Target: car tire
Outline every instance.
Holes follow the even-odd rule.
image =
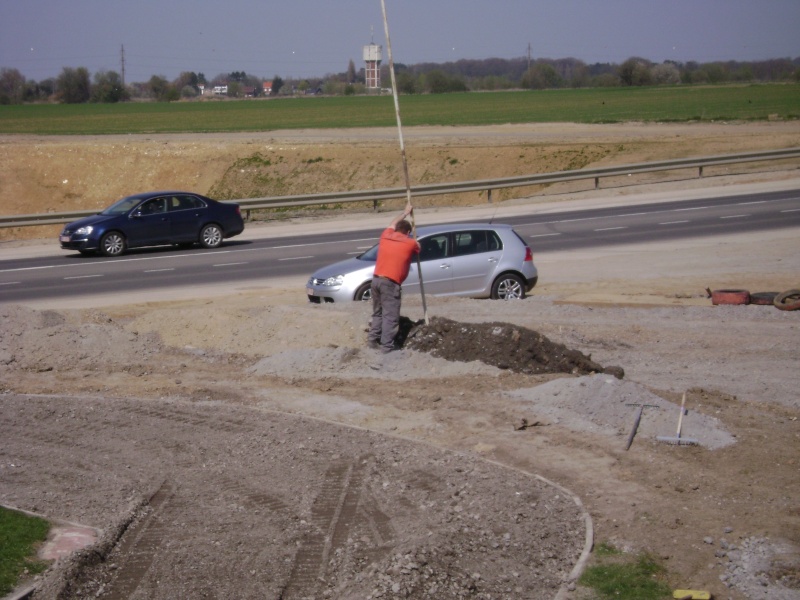
[[[125,238],[120,232],[108,232],[100,240],[99,251],[103,256],[112,257],[123,255],[127,248],[127,243]]]
[[[371,287],[371,280],[361,285],[357,290],[354,295],[354,300],[359,301],[368,302],[372,300]]]
[[[778,295],[778,292],[758,292],[750,294],[750,304],[757,305],[766,305],[773,306],[775,297]]]
[[[220,227],[214,223],[204,226],[200,233],[200,244],[205,248],[212,249],[221,246],[223,238],[223,233]]]
[[[521,277],[512,273],[506,273],[498,277],[494,282],[492,286],[491,295],[491,299],[500,299],[504,300],[525,299],[525,283]]]
[[[774,306],[779,309],[785,311],[800,310],[800,290],[796,289],[792,289],[778,294],[774,299]]]
[[[748,290],[730,289],[724,289],[720,290],[715,290],[711,292],[712,305],[745,305],[750,303],[750,295]]]

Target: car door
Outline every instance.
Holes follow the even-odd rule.
[[[421,249],[419,259],[419,265],[422,269],[422,277],[425,294],[443,295],[452,293],[452,280],[451,261],[449,257],[451,243],[449,233],[442,233],[419,239]],[[418,266],[417,261],[413,259],[409,272],[409,276],[403,284],[403,289],[412,293],[420,290]]]
[[[502,254],[502,246],[498,237],[494,231],[486,230],[464,230],[453,232],[452,267],[453,290],[455,294],[470,295],[489,293],[495,273],[497,265]]]
[[[147,200],[132,211],[129,217],[126,234],[129,247],[162,244],[169,243],[170,231],[170,222],[167,210],[166,198],[160,197]]]
[[[167,199],[170,221],[171,238],[173,243],[179,243],[196,242],[199,238],[200,229],[205,220],[205,215],[208,211],[208,208],[203,200],[195,196],[189,195],[175,195]]]

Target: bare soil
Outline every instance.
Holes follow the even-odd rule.
[[[744,287],[754,292],[800,288],[797,230],[759,234],[563,253],[535,254],[541,280],[531,297],[519,302],[428,298],[431,325],[418,325],[402,350],[384,357],[364,344],[369,307],[361,304],[310,305],[299,281],[265,281],[241,290],[205,295],[200,288],[159,301],[96,299],[79,307],[0,305],[0,503],[103,530],[99,543],[60,562],[37,581],[36,598],[169,598],[182,597],[353,598],[586,598],[589,592],[574,584],[591,541],[609,543],[628,553],[649,552],[666,566],[671,587],[711,590],[715,598],[800,598],[800,429],[796,348],[800,314],[763,306],[712,306],[704,288]],[[563,127],[559,141],[597,136],[598,143],[640,146],[620,162],[647,160],[672,138],[693,136],[691,126],[598,129]],[[695,155],[734,139],[747,147],[774,148],[798,133],[796,124],[722,125],[685,142]],[[416,143],[460,154],[463,145],[522,149],[520,139],[496,130]],[[18,144],[30,161],[37,143],[43,157],[60,144],[86,156],[110,140],[2,140],[2,149]],[[37,185],[6,170],[1,191],[5,207],[9,186],[34,190],[60,162],[43,160],[24,173],[38,173]],[[240,156],[221,140],[194,141],[203,150],[186,164],[171,153],[162,168],[179,173],[197,169],[211,147]],[[784,179],[793,186],[796,171],[717,177],[721,184]],[[681,431],[697,445],[660,444],[656,436],[674,436],[683,393],[688,410]],[[167,137],[119,153],[135,161],[152,145],[190,144]],[[403,314],[414,324],[424,317],[419,297],[405,297]],[[320,143],[333,153],[343,142],[320,141],[308,131],[294,140],[297,149]],[[187,179],[135,180],[147,187],[193,187]],[[251,226],[250,235],[270,235],[286,225]],[[567,207],[578,195],[563,192],[546,199]],[[617,188],[590,195],[601,202],[624,194]],[[643,403],[641,422],[626,451],[636,411]],[[0,246],[39,253],[36,242]],[[96,165],[69,176],[92,178]],[[47,211],[41,201],[21,212]],[[417,219],[441,215],[432,207]]]

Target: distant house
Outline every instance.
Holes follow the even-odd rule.
[[[263,93],[266,97],[267,96],[271,95],[273,82],[271,81],[264,81],[263,84]]]
[[[214,86],[213,91],[214,94],[219,95],[227,95],[228,91],[228,86],[227,84],[225,85],[220,85]]]
[[[197,86],[200,95],[204,95],[205,93],[205,84],[200,83]]]

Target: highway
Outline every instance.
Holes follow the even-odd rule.
[[[54,240],[52,255],[17,258],[0,253],[0,303],[23,303],[34,300],[70,298],[110,292],[120,293],[209,285],[229,285],[234,287],[269,278],[308,277],[317,267],[361,253],[376,243],[380,228],[360,231],[343,231],[312,235],[304,234],[277,238],[231,239],[217,250],[161,248],[134,250],[119,258],[89,257],[61,250]],[[769,230],[800,226],[800,189],[747,195],[683,200],[658,203],[530,214],[503,218],[502,222],[511,224],[533,249],[535,256],[550,252],[657,241],[679,241],[686,238],[763,231],[767,242]]]

